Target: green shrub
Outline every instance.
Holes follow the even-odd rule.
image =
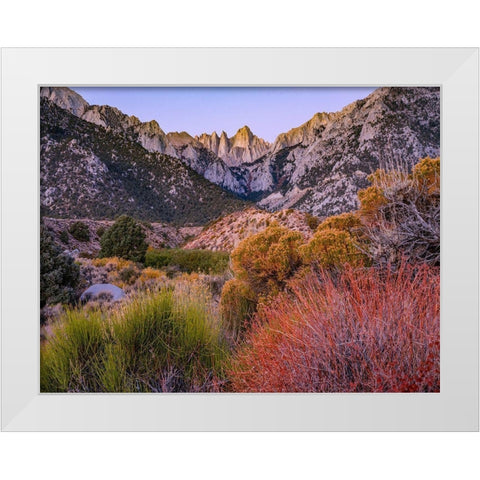
[[[100,258],[109,257],[118,257],[137,262],[143,262],[145,259],[145,254],[147,250],[146,236],[141,225],[132,218],[125,215],[118,218],[114,224],[109,229],[105,231],[100,240],[101,248],[99,255]]]
[[[63,253],[61,248],[55,243],[51,235],[42,224],[40,234],[40,305],[42,309],[46,304],[65,303],[73,302],[75,299],[75,289],[78,284],[80,273],[79,268],[74,262],[73,258]]]
[[[88,226],[84,223],[80,221],[76,221],[78,222],[74,222],[69,228],[69,231],[73,238],[77,240],[82,242],[86,242],[90,240],[90,234]]]
[[[48,339],[41,347],[41,392],[100,391],[100,384],[97,373],[98,367],[102,363],[105,351],[105,321],[100,310],[86,310],[76,309],[66,311],[61,318],[61,323],[55,323],[52,328],[55,336]]]
[[[224,273],[228,266],[229,258],[228,253],[203,250],[168,249],[148,249],[145,259],[145,265],[155,268],[176,268],[180,271],[190,273],[195,272],[217,274]]]
[[[130,285],[134,283],[140,275],[140,271],[136,268],[134,266],[130,266],[128,267],[123,269],[119,271],[118,275],[121,281],[128,285]]]
[[[97,307],[87,310],[74,309],[65,313],[53,327],[53,333],[41,346],[41,365],[40,372],[42,392],[133,392],[218,391],[221,381],[226,354],[221,338],[218,317],[210,310],[211,299],[206,290],[196,285],[188,290],[177,291],[170,289],[163,289],[158,292],[135,297],[121,309],[108,312]]]
[[[69,236],[67,231],[66,230],[62,230],[59,235],[59,239],[66,245],[70,244],[69,243]]]
[[[102,237],[106,230],[107,229],[103,226],[101,226],[97,228],[96,233],[97,237],[100,238]]]
[[[360,267],[368,264],[368,257],[359,249],[359,245],[351,234],[347,231],[331,228],[317,231],[309,243],[301,247],[300,250],[304,264],[317,266],[325,268],[341,267],[348,263],[349,265]]]
[[[153,225],[149,222],[145,220],[146,221],[142,221],[141,224],[146,228],[152,231],[153,231]]]

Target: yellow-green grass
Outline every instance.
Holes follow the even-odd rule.
[[[69,309],[52,328],[52,334],[41,346],[41,392],[153,392],[176,391],[216,391],[221,388],[223,369],[227,354],[221,334],[218,316],[211,306],[212,302],[208,292],[202,285],[184,283],[175,288],[167,288],[154,292],[145,292],[134,297],[129,301],[113,310],[100,307]]]

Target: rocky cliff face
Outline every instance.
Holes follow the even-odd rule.
[[[137,142],[129,140],[124,133],[115,133],[113,126],[106,127],[86,121],[58,106],[46,98],[41,98],[40,187],[41,210],[43,216],[69,218],[112,219],[121,214],[127,214],[142,220],[169,222],[179,225],[200,225],[218,217],[243,208],[248,204],[210,182],[176,158],[156,152],[149,152]]]
[[[264,190],[259,205],[272,210],[293,207],[320,216],[328,216],[357,208],[357,192],[368,185],[367,176],[378,168],[388,168],[398,166],[409,168],[425,156],[437,157],[440,153],[440,93],[438,88],[379,88],[365,99],[354,102],[336,114],[318,115],[301,127],[278,137],[272,152],[266,155],[260,164],[249,167],[252,180],[259,177],[263,180],[262,187],[270,185],[269,190]]]
[[[253,134],[248,126],[241,127],[234,136],[229,138],[223,130],[219,138],[215,131],[210,135],[205,133],[195,138],[204,146],[211,151],[225,162],[227,166],[232,167],[240,166],[245,163],[250,163],[263,155],[272,147],[269,143]]]
[[[128,140],[138,143],[148,151],[162,153],[180,159],[185,164],[210,181],[232,192],[241,192],[245,190],[242,186],[242,179],[237,174],[232,172],[229,166],[222,158],[220,154],[224,155],[230,162],[233,157],[239,159],[244,155],[246,159],[255,156],[262,141],[256,137],[252,136],[252,145],[249,149],[240,137],[229,139],[224,132],[215,145],[214,134],[212,148],[207,147],[204,141],[193,137],[186,132],[171,132],[166,135],[155,120],[148,122],[141,122],[137,117],[124,114],[116,108],[106,105],[101,106],[88,104],[83,98],[71,89],[64,87],[42,87],[40,96],[46,98],[61,108],[86,121],[102,127],[117,134],[122,135]]]
[[[60,107],[70,112],[79,117],[89,108],[89,104],[78,94],[69,88],[63,87],[41,87],[40,92],[40,97],[45,97]]]
[[[219,135],[215,132],[194,137],[185,132],[164,133],[156,121],[143,123],[133,116],[127,116],[115,108],[107,106],[91,106],[76,93],[66,88],[42,88],[41,95],[77,116],[139,144],[150,152],[160,152],[176,158],[211,182],[244,198],[256,201],[259,206],[273,211],[292,207],[320,216],[326,216],[357,208],[357,191],[368,185],[367,176],[380,167],[400,164],[409,167],[425,156],[438,156],[440,147],[440,93],[438,88],[420,87],[392,88],[378,88],[366,98],[352,103],[339,112],[315,114],[309,121],[278,136],[272,145],[255,136],[247,126],[243,127],[230,139],[224,131]]]
[[[298,127],[292,129],[285,133],[279,134],[273,145],[272,152],[277,152],[283,149],[298,145],[308,145],[314,142],[327,125],[333,121],[338,117],[338,114],[333,113],[316,113],[310,120]]]
[[[156,121],[142,122],[135,116],[129,116],[125,114],[118,109],[107,105],[90,105],[79,95],[71,89],[64,87],[43,87],[40,92],[40,96],[46,98],[67,111],[84,120],[112,131],[117,134],[125,135],[130,140],[139,143],[148,151],[153,152],[166,153],[167,147],[167,139],[165,134]]]

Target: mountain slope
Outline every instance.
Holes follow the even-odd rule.
[[[430,87],[387,87],[378,89],[364,99],[359,100],[334,113],[317,113],[309,121],[278,136],[272,145],[258,138],[245,126],[229,139],[224,131],[219,137],[215,132],[194,137],[185,132],[165,134],[155,121],[143,123],[133,116],[129,117],[112,106],[91,106],[70,89],[43,88],[40,93],[80,117],[141,145],[151,152],[162,152],[176,158],[211,182],[245,199],[257,202],[259,206],[273,211],[293,207],[322,217],[355,209],[357,205],[357,191],[368,185],[367,176],[380,167],[400,164],[409,167],[425,156],[438,157],[440,148],[440,88]]]
[[[261,232],[274,222],[301,233],[306,241],[312,236],[315,229],[318,224],[318,220],[307,213],[297,211],[292,209],[279,211],[273,213],[261,210],[252,207],[241,211],[235,212],[217,220],[205,226],[202,232],[198,234],[195,238],[186,243],[183,248],[190,249],[205,249],[217,251],[226,251],[230,252],[244,239],[251,235]]]
[[[136,142],[150,152],[164,153],[179,159],[195,171],[210,181],[234,193],[244,191],[243,180],[238,174],[233,172],[230,166],[254,159],[267,151],[269,147],[268,143],[252,134],[249,128],[245,126],[237,132],[235,136],[229,139],[224,131],[219,139],[215,132],[208,141],[207,134],[194,138],[186,132],[170,132],[166,134],[160,127],[156,121],[142,122],[135,116],[129,116],[123,113],[117,108],[106,105],[90,105],[77,93],[66,87],[41,87],[40,96],[51,101],[61,108],[82,119],[120,135],[131,141]]]
[[[177,159],[164,154],[147,152],[139,143],[127,139],[124,134],[118,134],[111,128],[106,128],[83,120],[42,97],[41,102],[41,202],[42,214],[54,217],[72,218],[85,217],[96,219],[110,219],[124,213],[143,220],[171,222],[181,225],[199,225],[246,206],[245,202],[208,181]]]
[[[378,168],[399,165],[409,168],[421,158],[427,156],[437,157],[440,152],[440,96],[438,88],[396,88],[379,88],[365,99],[354,102],[338,113],[317,115],[310,121],[298,128],[278,136],[270,153],[250,165],[242,165],[248,171],[250,191],[242,192],[245,197],[257,200],[259,205],[270,210],[293,207],[320,216],[328,216],[357,208],[357,191],[368,185],[367,176]]]

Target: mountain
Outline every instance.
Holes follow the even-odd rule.
[[[199,137],[193,137],[186,132],[170,132],[166,134],[160,127],[156,121],[142,122],[135,116],[128,116],[116,108],[106,105],[90,105],[77,93],[66,87],[41,87],[40,96],[51,101],[61,108],[84,120],[124,136],[129,140],[138,143],[150,152],[164,153],[181,160],[196,172],[203,176],[208,180],[232,192],[242,192],[246,189],[242,184],[241,173],[233,172],[229,166],[253,160],[268,150],[269,143],[253,135],[247,126],[243,127],[232,138],[228,138],[225,132],[215,141],[216,133],[212,134],[210,143],[207,139],[208,135],[204,134]]]
[[[248,126],[244,125],[233,137],[229,138],[223,130],[219,138],[215,131],[210,135],[205,133],[195,138],[206,148],[211,151],[225,162],[230,167],[234,167],[239,166],[245,163],[250,163],[263,155],[272,147],[269,143],[253,134]]]
[[[409,168],[425,156],[437,157],[440,152],[440,90],[434,87],[378,88],[364,99],[352,103],[339,112],[315,115],[311,120],[300,126],[278,136],[269,152],[254,162],[242,165],[244,178],[250,179],[246,189],[236,192],[258,202],[259,206],[273,211],[285,208],[295,208],[322,217],[357,209],[357,192],[368,185],[367,176],[378,168],[386,168],[399,165]]]
[[[121,214],[128,214],[142,220],[169,222],[181,225],[199,225],[221,216],[248,206],[246,202],[207,180],[178,159],[165,154],[147,151],[140,142],[130,139],[145,130],[145,124],[138,123],[114,109],[100,107],[93,111],[74,96],[60,97],[66,106],[83,116],[97,112],[109,120],[101,126],[102,116],[96,116],[96,122],[86,121],[49,100],[44,95],[41,100],[41,114],[40,169],[41,187],[40,191],[42,216],[69,218],[111,219]]]
[[[68,88],[41,88],[41,95],[80,118],[134,142],[153,153],[163,153],[175,158],[209,181],[245,199],[257,202],[259,207],[273,211],[289,208],[294,208],[322,217],[328,216],[357,208],[357,192],[368,185],[367,176],[378,168],[399,164],[409,168],[422,157],[440,155],[440,90],[435,87],[380,87],[364,99],[351,103],[339,112],[315,114],[309,121],[284,133],[280,133],[272,144],[255,136],[248,126],[244,126],[230,139],[224,131],[219,135],[215,132],[194,137],[186,132],[173,132],[165,134],[156,121],[141,123],[137,117],[125,115],[114,107],[90,105],[80,96]]]
[[[330,113],[316,113],[311,119],[298,127],[292,128],[288,132],[279,134],[276,139],[273,145],[272,152],[277,152],[285,148],[288,148],[300,144],[307,145],[314,142],[327,124],[335,120],[338,115]]]

